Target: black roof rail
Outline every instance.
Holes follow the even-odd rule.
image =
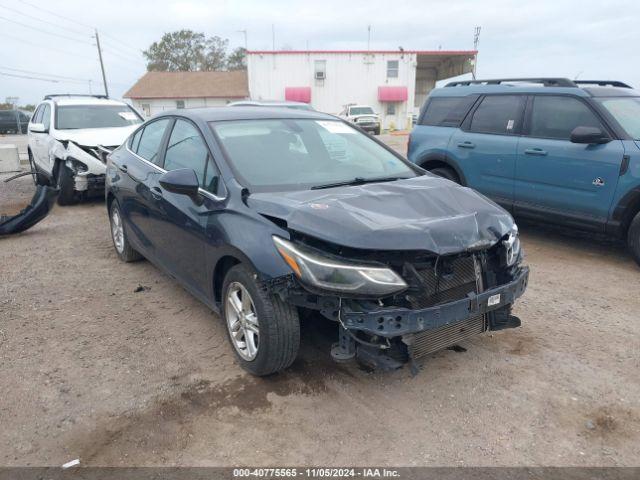
[[[504,83],[514,82],[531,83],[539,83],[546,87],[577,87],[575,82],[567,78],[506,78],[502,79],[471,80],[449,82],[445,87],[465,86],[474,85],[498,85]]]
[[[633,87],[625,83],[620,81],[600,80],[573,80],[578,85],[587,85],[608,86],[633,89]]]
[[[92,94],[73,94],[67,93],[69,94],[62,93],[64,94],[52,94],[46,95],[44,96],[44,100],[51,100],[56,97],[91,97],[103,99],[107,99],[110,98],[106,95]]]

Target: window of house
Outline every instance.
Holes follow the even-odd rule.
[[[399,67],[399,61],[397,60],[391,60],[387,61],[387,78],[396,78],[398,77]]]
[[[325,79],[326,77],[326,60],[315,60],[314,63],[314,78],[319,79]]]
[[[187,121],[178,119],[175,124],[171,133],[167,146],[164,163],[164,167],[167,171],[186,168],[194,170],[199,181],[201,187],[213,193],[217,193],[217,181],[219,176],[204,140],[195,126]]]
[[[147,117],[151,116],[150,115],[150,104],[146,103],[142,103],[144,104],[141,104],[141,109],[143,110],[143,114]]]
[[[491,95],[485,97],[474,113],[470,126],[470,130],[474,132],[500,134],[511,134],[519,131],[524,101],[524,97],[515,95]]]
[[[185,108],[185,104],[184,100],[178,100],[177,99],[176,104],[177,109],[183,109]]]
[[[142,132],[136,151],[137,155],[154,164],[159,165],[159,153],[166,127],[167,127],[171,119],[165,118],[149,123]]]
[[[388,102],[386,106],[386,114],[389,115],[395,115],[396,113],[396,104],[392,102]]]
[[[535,96],[533,104],[533,109],[531,115],[530,135],[536,137],[569,140],[572,132],[577,126],[595,127],[603,129],[601,124],[589,107],[579,100],[574,98],[563,96]]]

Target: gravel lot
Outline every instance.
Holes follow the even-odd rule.
[[[127,265],[118,261],[111,245],[105,206],[99,201],[66,208],[56,207],[49,217],[24,234],[0,240],[0,465],[58,465],[78,457],[84,465],[440,465],[564,465],[597,466],[640,465],[640,271],[621,245],[587,236],[559,232],[537,225],[520,225],[531,274],[529,289],[514,311],[523,321],[522,328],[484,335],[464,344],[466,352],[443,351],[427,358],[420,373],[413,378],[407,368],[388,374],[368,373],[355,366],[334,365],[328,354],[335,332],[326,321],[304,323],[301,356],[288,372],[261,380],[245,374],[236,364],[221,321],[171,279],[145,261]],[[383,136],[401,151],[407,136]],[[28,178],[12,187],[23,194],[29,190]]]

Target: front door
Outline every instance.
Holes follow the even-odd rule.
[[[211,216],[222,210],[222,203],[215,200],[219,175],[208,148],[198,128],[188,120],[177,118],[167,143],[163,166],[164,170],[190,169],[194,170],[199,180],[201,189],[215,195],[203,194],[197,201],[184,195],[169,192],[160,187],[156,195],[157,208],[162,212],[162,234],[157,237],[157,247],[168,269],[189,286],[192,291],[205,295],[210,291],[210,281],[207,271],[207,264],[205,256],[207,241],[207,227]]]
[[[519,141],[515,185],[515,214],[562,217],[571,222],[604,228],[616,186],[624,153],[623,143],[617,139],[604,144],[577,144],[570,141],[571,132],[578,126],[596,127],[607,133],[606,128],[593,110],[581,99],[570,96],[546,95],[535,95],[530,99],[524,134]]]
[[[471,187],[490,197],[506,208],[510,209],[513,201],[513,184],[519,136],[526,97],[518,95],[488,95],[483,98],[478,106],[468,117],[460,128],[450,138],[448,151],[455,159],[464,173],[467,186]]]

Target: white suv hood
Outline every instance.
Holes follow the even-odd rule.
[[[60,141],[65,140],[69,140],[79,145],[93,147],[98,145],[109,146],[120,146],[124,141],[139,125],[129,125],[131,126],[108,128],[78,129],[79,130],[57,130],[54,134],[55,138]]]

